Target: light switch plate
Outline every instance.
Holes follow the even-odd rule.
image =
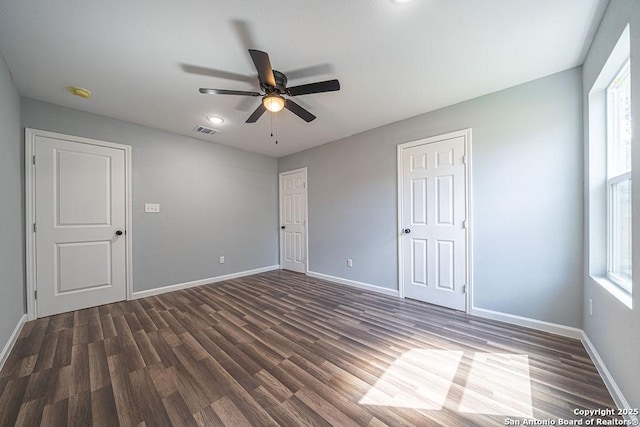
[[[145,213],[159,213],[160,211],[160,205],[156,203],[145,203],[144,209]]]

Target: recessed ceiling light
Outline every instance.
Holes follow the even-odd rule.
[[[208,116],[207,118],[211,123],[216,124],[221,124],[225,121],[223,119],[217,116]]]
[[[67,89],[72,95],[87,99],[91,97],[91,92],[87,89],[79,87],[71,86],[72,87],[67,87]]]
[[[409,3],[414,0],[392,0],[393,3],[400,4],[404,4]]]

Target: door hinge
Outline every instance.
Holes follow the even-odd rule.
[[[306,188],[306,182],[303,182],[303,188]]]
[[[463,220],[462,226],[463,224],[463,229],[467,229],[467,220]]]
[[[462,287],[462,293],[465,294],[466,294],[466,291],[467,287],[468,286],[464,285]]]
[[[37,290],[35,290],[34,293],[34,299],[37,299]]]
[[[462,160],[465,165],[468,163],[468,158],[465,154],[465,156],[463,156]]]
[[[36,232],[37,231],[37,227],[36,223],[33,223],[33,232]]]
[[[32,161],[33,165],[36,165],[36,157],[34,154],[32,157]]]

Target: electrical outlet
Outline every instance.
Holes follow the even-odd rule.
[[[220,256],[219,258],[219,262],[220,264],[224,264],[225,262],[225,258],[224,256]]]
[[[589,315],[592,316],[593,314],[593,303],[592,299],[588,299],[588,305]]]
[[[352,267],[353,266],[353,262],[352,259],[347,259],[347,265],[348,267]]]
[[[144,208],[144,212],[147,213],[159,213],[160,211],[160,205],[156,203],[145,203]]]

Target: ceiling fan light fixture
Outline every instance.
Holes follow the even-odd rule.
[[[264,106],[268,111],[276,113],[280,111],[284,108],[285,102],[284,98],[278,95],[271,94],[264,97],[262,101]]]

